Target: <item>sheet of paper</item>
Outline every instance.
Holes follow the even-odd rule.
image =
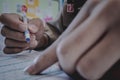
[[[61,71],[60,70],[58,66],[56,64],[52,66],[52,67],[48,69],[44,72],[46,74],[42,75],[31,75],[25,74],[23,70],[26,66],[30,65],[35,57],[41,53],[39,52],[40,53],[36,52],[31,51],[33,52],[32,53],[28,53],[28,51],[25,52],[21,54],[17,55],[11,55],[11,56],[3,54],[2,50],[1,52],[0,50],[0,80],[71,80],[66,74]]]

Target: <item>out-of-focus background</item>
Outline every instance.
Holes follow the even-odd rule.
[[[0,13],[20,13],[20,10],[19,9],[21,5],[26,5],[28,9],[27,12],[27,16],[31,18],[32,17],[39,17],[44,18],[48,17],[55,18],[58,12],[59,8],[59,2],[62,0],[0,0]]]

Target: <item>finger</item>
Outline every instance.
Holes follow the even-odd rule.
[[[24,48],[29,46],[29,43],[21,41],[12,40],[12,39],[7,38],[6,37],[5,42],[6,47],[10,47],[14,48],[12,47],[16,48],[14,47],[20,48]]]
[[[77,69],[80,74],[87,79],[92,80],[97,80],[104,75],[106,71],[109,71],[107,70],[111,68],[110,67],[120,59],[120,53],[119,55],[120,50],[119,52],[120,48],[120,42],[119,44],[120,39],[119,35],[120,33],[120,29],[119,27],[117,28],[114,27],[114,29],[110,30],[103,40],[100,42],[92,49],[84,56],[80,59],[77,65]]]
[[[33,65],[28,66],[24,71],[28,73],[33,75],[34,74],[40,73],[41,72],[50,66],[54,64],[57,60],[57,58],[55,54],[51,51],[47,52],[47,50],[45,51],[40,55],[36,58],[32,64]]]
[[[25,41],[25,38],[24,33],[23,33],[13,30],[10,29],[5,26],[5,27],[2,28],[1,33],[1,34],[7,38],[20,41]]]
[[[34,48],[38,45],[38,41],[36,40],[36,36],[33,34],[31,34],[30,38],[30,42],[28,47],[26,47],[27,50],[27,48],[31,50],[36,49]]]
[[[44,32],[44,28],[42,20],[38,19],[40,18],[34,18],[36,19],[32,19],[29,21],[29,25],[28,26],[31,33],[38,33],[36,32],[41,31],[42,34]]]
[[[46,60],[44,60],[44,57],[43,60],[40,61],[40,59],[43,59],[39,57],[35,62],[37,63],[34,64],[26,69],[27,72],[31,74],[34,74],[40,71],[40,72],[47,68],[49,66],[57,61],[57,58],[55,53],[56,53],[56,45],[58,44],[59,40],[56,41],[51,47],[49,47],[46,51],[49,51],[47,53],[46,52],[44,54],[46,53],[48,55],[49,52],[50,55],[49,55],[47,60],[50,58],[49,56],[52,56],[53,55],[54,57],[53,56],[51,62],[47,63],[47,61]],[[45,63],[47,63],[47,64],[44,65],[42,64],[45,61]],[[53,54],[51,55],[51,54]],[[41,56],[42,57],[42,56]],[[36,61],[37,61],[37,62]],[[40,64],[41,64],[41,65]],[[37,65],[37,66],[36,66]],[[43,66],[42,65],[43,65]],[[35,67],[36,66],[36,67]],[[38,68],[39,67],[39,68]],[[35,71],[35,72],[34,72]]]
[[[19,48],[23,50],[34,49],[37,45],[38,44],[36,40],[34,35],[32,35],[30,39],[31,39],[29,43],[28,43],[25,41],[18,41],[6,38],[5,40],[5,44],[7,48]],[[8,51],[7,50],[7,52],[8,52]],[[16,53],[17,53],[17,52],[16,51]]]
[[[6,25],[10,28],[14,30],[21,31],[19,32],[24,32],[26,30],[26,26],[24,26],[22,21],[20,19],[22,18],[18,15],[13,13],[3,13],[5,14],[1,14],[0,19],[1,22]]]
[[[56,46],[58,42],[57,40],[56,42],[55,42],[49,47],[44,51],[43,50],[42,55],[40,55],[36,58],[32,64],[33,65],[28,66],[25,70],[25,72],[29,73],[30,74],[36,74],[41,72],[50,66],[57,62],[56,50]],[[33,26],[33,28],[34,28],[34,27]],[[39,27],[39,29],[40,29],[40,28]],[[44,64],[43,65],[43,63],[44,63]]]
[[[111,22],[112,24],[114,23],[110,21],[112,20],[103,21],[107,19],[104,17],[106,14],[110,14],[111,15],[115,13],[107,13],[109,12],[105,13],[104,11],[106,10],[110,10],[109,8],[110,6],[108,2],[109,1],[103,1],[103,4],[102,2],[96,6],[95,10],[92,10],[94,11],[98,10],[99,8],[100,12],[94,12],[94,13],[92,12],[90,16],[80,25],[62,42],[60,44],[57,51],[58,51],[58,54],[59,58],[58,56],[61,65],[65,72],[66,71],[67,73],[71,73],[75,71],[75,67],[77,60],[83,56],[86,51],[92,47],[92,45],[94,45],[96,41],[98,41],[101,36],[103,35],[106,30],[107,30],[108,26],[111,26]],[[103,8],[106,7],[107,4],[108,5],[107,8]]]
[[[11,48],[5,47],[3,51],[5,54],[14,54],[22,52],[24,50],[21,48]]]
[[[67,73],[71,73],[75,71],[75,65],[77,61],[77,58],[78,60],[80,56],[81,57],[91,46],[92,48],[93,43],[94,45],[96,41],[99,40],[99,39],[104,33],[107,29],[107,28],[104,24],[104,22],[102,26],[101,25],[102,22],[99,22],[95,20],[91,20],[89,17],[87,20],[80,25],[68,36],[59,43],[57,51],[58,54],[57,54],[61,65],[62,67]]]

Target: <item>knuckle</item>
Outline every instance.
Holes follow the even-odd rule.
[[[8,53],[5,47],[3,50],[3,52],[7,54]]]
[[[64,57],[66,55],[67,51],[67,49],[64,43],[65,42],[60,42],[60,43],[57,48],[57,54],[59,58],[59,56]]]
[[[67,73],[73,73],[74,71],[74,66],[70,64],[72,64],[74,63],[70,61],[68,53],[68,48],[66,47],[66,43],[65,45],[63,41],[62,43],[59,44],[57,48],[57,52],[56,50],[57,54],[57,56],[59,60],[59,62],[63,71],[65,71]]]
[[[6,34],[6,30],[4,26],[1,30],[1,33],[4,37]]]
[[[6,43],[4,44],[8,47],[11,47],[17,44],[14,43],[14,40],[6,38],[4,43]]]
[[[5,39],[4,43],[6,44],[4,45],[8,45],[8,39]]]
[[[6,54],[10,54],[10,49],[6,47],[3,49],[4,54],[5,53]]]

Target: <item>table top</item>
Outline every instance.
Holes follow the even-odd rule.
[[[64,72],[60,70],[57,64],[55,64],[42,73],[42,76],[41,74],[39,75],[31,75],[25,74],[23,70],[24,70],[24,68],[31,64],[34,59],[37,55],[40,55],[40,52],[38,52],[32,51],[32,53],[28,53],[28,51],[26,51],[17,55],[6,55],[2,53],[4,52],[0,51],[0,80],[71,80]]]

